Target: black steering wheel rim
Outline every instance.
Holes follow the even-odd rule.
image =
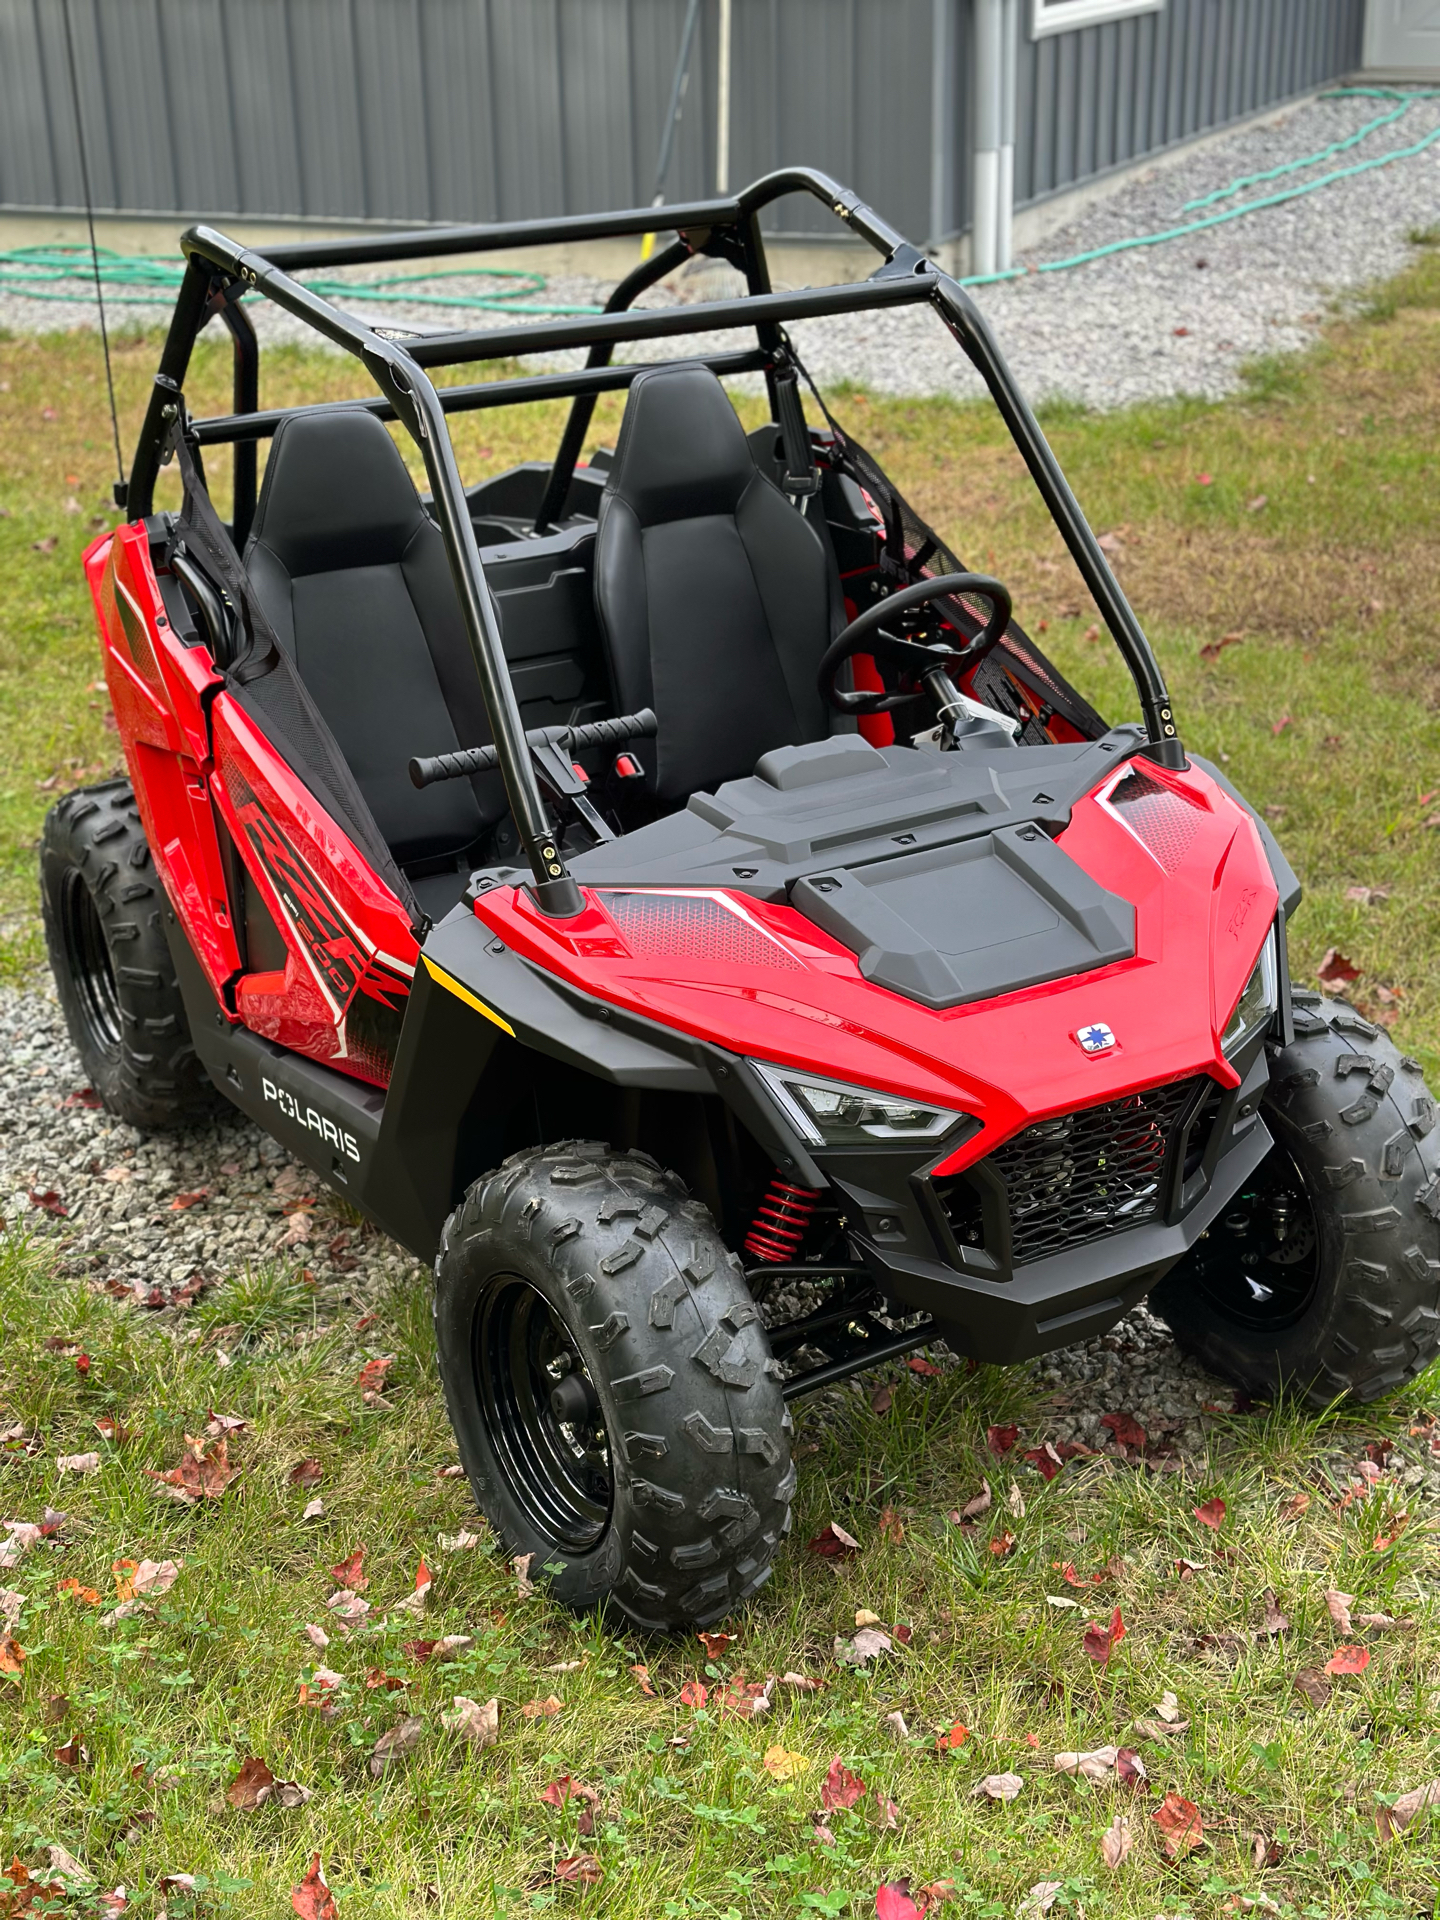
[[[928,655],[931,664],[967,672],[993,649],[1009,625],[1013,603],[1008,589],[994,577],[973,573],[959,573],[921,580],[879,601],[857,616],[830,645],[820,665],[816,683],[822,696],[835,710],[849,714],[885,713],[913,698],[914,694],[840,690],[835,683],[840,666],[860,651],[917,665]],[[887,620],[931,601],[964,593],[976,594],[991,602],[992,614],[979,634],[945,654],[930,651],[915,642],[879,632]]]

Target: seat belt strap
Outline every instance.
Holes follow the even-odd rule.
[[[777,366],[773,378],[777,418],[780,430],[783,461],[782,487],[805,512],[805,502],[819,490],[820,482],[799,394],[798,377],[792,364]]]

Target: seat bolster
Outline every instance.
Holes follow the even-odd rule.
[[[608,491],[601,500],[595,555],[595,600],[601,627],[608,638],[615,697],[619,711],[632,714],[654,703],[649,604],[642,532],[634,510],[627,501]]]
[[[442,533],[427,517],[412,538],[401,563],[402,575],[432,659],[441,692],[460,746],[467,748],[491,744],[492,737],[474,658],[450,572]],[[504,817],[508,804],[498,772],[469,781],[487,826]],[[429,750],[416,746],[417,754]]]
[[[247,550],[246,571],[277,638],[292,662],[297,660],[291,578],[285,567],[272,551],[262,543],[252,541]]]
[[[829,711],[817,688],[816,673],[831,638],[826,557],[819,536],[777,487],[758,473],[736,508],[736,524],[750,564],[794,712],[799,742],[823,738],[829,730]]]

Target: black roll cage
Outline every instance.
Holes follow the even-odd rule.
[[[560,514],[599,393],[628,387],[644,364],[611,365],[613,348],[623,342],[754,326],[757,348],[700,356],[717,374],[764,370],[775,412],[775,374],[788,365],[784,321],[923,302],[932,306],[982,377],[1133,678],[1148,738],[1140,752],[1168,767],[1187,765],[1166,686],[1153,652],[983,316],[963,290],[849,190],[816,170],[789,168],[769,174],[732,197],[544,221],[415,230],[291,244],[259,252],[199,224],[181,237],[187,265],[131,470],[126,505],[132,519],[148,516],[167,438],[183,404],[182,389],[195,339],[212,316],[222,319],[234,341],[234,414],[185,423],[197,445],[234,443],[234,541],[242,549],[256,505],[256,444],[287,418],[313,409],[258,410],[258,342],[240,298],[254,289],[362,361],[381,393],[357,404],[405,426],[421,451],[481,686],[505,789],[543,911],[569,918],[582,904],[546,816],[504,656],[497,608],[484,574],[445,415],[451,412],[568,395],[573,403],[536,523],[543,529]],[[679,236],[620,281],[602,314],[397,340],[362,324],[291,276],[298,271],[673,231]],[[758,216],[771,202],[791,193],[810,193],[883,258],[866,281],[777,294],[772,290]],[[745,297],[676,309],[630,311],[635,297],[694,254],[726,259],[747,279]],[[426,370],[577,346],[590,348],[584,369],[436,388]]]

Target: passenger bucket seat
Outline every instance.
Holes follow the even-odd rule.
[[[439,529],[426,514],[396,444],[375,416],[353,408],[288,418],[276,431],[244,563],[266,614],[343,752],[377,824],[402,869],[424,872],[459,857],[507,809],[499,776],[447,781],[418,791],[408,777],[408,758],[486,744],[491,738],[477,674]]]
[[[761,755],[774,748],[815,742],[832,732],[831,713],[816,689],[817,669],[832,636],[831,561],[818,533],[759,468],[736,413],[717,378],[706,367],[686,363],[645,371],[632,384],[599,512],[595,562],[596,603],[620,712],[653,707],[659,719],[650,787],[658,801],[673,803],[730,779],[749,776]]]

